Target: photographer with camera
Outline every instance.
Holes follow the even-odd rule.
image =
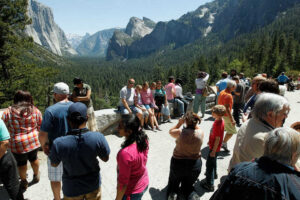
[[[202,162],[201,159],[201,148],[203,141],[204,134],[198,125],[201,121],[201,118],[196,114],[192,112],[189,112],[179,119],[178,124],[172,128],[171,128],[169,132],[172,137],[176,138],[176,145],[174,149],[173,155],[171,159],[169,179],[167,192],[168,200],[175,199],[178,194],[175,194],[179,191],[179,187],[181,184],[181,190],[183,194],[186,198],[193,199],[199,199],[198,195],[194,191],[193,186],[197,179],[201,171]],[[186,128],[181,129],[181,127],[185,122]]]

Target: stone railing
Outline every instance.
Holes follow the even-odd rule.
[[[95,112],[96,119],[99,131],[105,135],[108,135],[113,134],[117,131],[118,121],[119,121],[121,116],[119,112],[115,109],[105,109],[96,111]],[[207,109],[211,108],[215,103],[216,95],[214,91],[214,88],[211,88],[210,94],[206,99]],[[170,113],[172,117],[173,115],[173,104],[169,103]],[[191,102],[188,107],[187,110],[192,110],[193,106],[193,102]],[[4,110],[5,109],[0,109],[0,117],[1,117]]]

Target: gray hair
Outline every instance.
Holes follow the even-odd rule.
[[[289,103],[288,103],[287,99],[279,95],[270,93],[263,93],[259,95],[258,95],[257,99],[255,103],[253,111],[251,113],[253,117],[254,118],[258,120],[265,119],[265,118],[267,115],[267,113],[271,111],[272,112],[276,113],[280,111],[285,107],[289,107]]]
[[[277,128],[268,134],[265,140],[264,156],[266,156],[273,160],[275,160],[281,163],[290,165],[293,164],[292,161],[292,157],[295,152],[298,159],[300,155],[300,135],[296,130],[289,128]]]
[[[227,83],[227,88],[229,88],[229,89],[233,87],[236,87],[236,82],[232,80],[228,80]]]

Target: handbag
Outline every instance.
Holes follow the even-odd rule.
[[[210,87],[206,84],[204,88],[202,90],[202,96],[205,97],[209,96],[209,88],[207,87]]]
[[[163,115],[168,116],[170,115],[170,111],[168,107],[168,104],[166,107],[163,103],[162,106],[162,110],[161,111]]]

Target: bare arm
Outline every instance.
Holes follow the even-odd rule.
[[[211,157],[215,157],[216,156],[216,152],[220,141],[220,137],[216,137],[215,140],[213,148],[211,153],[210,154]]]
[[[228,117],[229,117],[232,124],[235,125],[235,121],[230,111],[230,107],[229,104],[226,104],[224,105],[226,109],[226,113]]]
[[[39,137],[39,141],[43,150],[46,155],[50,154],[49,153],[49,145],[47,144],[48,142],[48,133],[43,131],[40,131],[39,134],[38,139]]]
[[[80,102],[83,101],[89,101],[91,97],[91,90],[88,90],[87,93],[87,95],[82,97],[79,97],[79,96],[72,99],[77,102],[80,101]]]
[[[125,98],[122,98],[121,102],[122,100],[122,103],[126,109],[127,109],[129,113],[132,113],[131,109],[129,107]]]
[[[118,200],[122,200],[123,196],[124,196],[125,192],[127,189],[127,185],[124,185],[122,188],[122,190],[119,184],[117,186],[117,194],[115,199]]]
[[[0,160],[6,152],[8,148],[9,144],[9,140],[3,140],[5,141],[0,141]]]
[[[180,118],[177,124],[178,125],[176,125],[169,130],[169,133],[172,137],[177,138],[180,136],[181,130],[179,128],[181,127],[185,120],[182,118]]]

